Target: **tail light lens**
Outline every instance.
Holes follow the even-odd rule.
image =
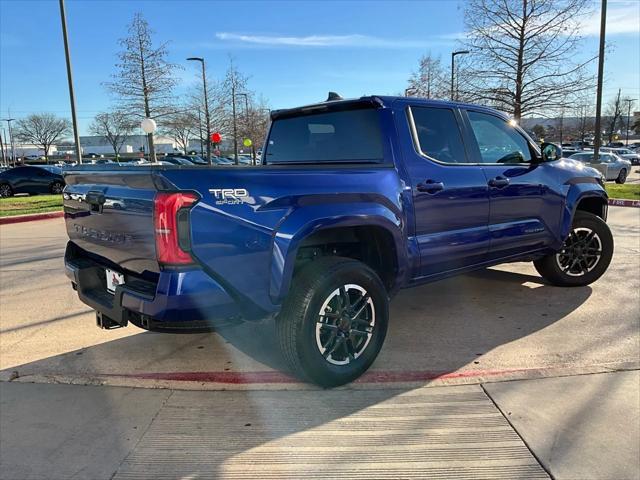
[[[194,263],[189,252],[190,247],[189,216],[189,211],[200,198],[195,194],[184,192],[176,193],[157,193],[154,199],[154,223],[157,259],[160,264],[181,265]]]

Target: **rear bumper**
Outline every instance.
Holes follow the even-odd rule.
[[[73,284],[81,301],[97,311],[99,320],[103,315],[119,326],[125,326],[130,322],[148,330],[196,330],[212,328],[241,321],[241,315],[237,304],[222,287],[203,271],[199,269],[175,271],[168,270],[160,272],[157,284],[125,276],[125,284],[117,286],[114,294],[107,292],[105,282],[105,266],[91,259],[85,258],[71,258],[65,255],[65,268],[66,274]]]

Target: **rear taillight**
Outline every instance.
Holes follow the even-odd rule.
[[[160,264],[181,265],[193,263],[193,259],[189,253],[190,247],[189,209],[200,199],[195,193],[178,192],[180,193],[157,193],[154,199],[154,223],[157,259]]]

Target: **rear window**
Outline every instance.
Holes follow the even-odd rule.
[[[267,145],[265,158],[267,164],[303,163],[307,164],[324,163],[361,163],[370,162],[381,163],[383,159],[383,149],[382,145],[379,113],[374,109],[359,109],[306,115],[276,120],[273,124]]]

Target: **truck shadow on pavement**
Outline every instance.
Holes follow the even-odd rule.
[[[478,386],[463,386],[445,390],[408,388],[388,383],[384,388],[269,392],[252,390],[205,392],[173,391],[158,410],[133,450],[116,435],[109,446],[86,438],[82,458],[74,463],[90,479],[94,463],[107,447],[120,454],[114,461],[115,478],[250,478],[301,478],[307,475],[327,478],[375,477],[385,472],[385,478],[438,476],[457,471],[480,478],[490,472],[501,472],[496,478],[547,478],[503,417]],[[573,312],[589,298],[592,288],[561,289],[544,285],[538,277],[511,269],[491,269],[403,291],[392,301],[389,332],[382,353],[364,380],[382,372],[451,372],[471,366],[483,366],[485,354],[543,329]],[[227,373],[241,382],[253,373],[269,371],[279,379],[287,373],[276,346],[273,322],[227,327],[216,333],[185,335],[143,332],[7,369],[23,375],[54,375],[59,382],[78,383],[82,378],[99,383],[105,378],[131,375],[132,384],[145,373]],[[74,432],[93,427],[75,424],[74,408],[81,408],[82,401],[53,400],[52,418],[74,418],[72,428],[57,429],[52,419],[44,427],[43,439],[59,436],[67,448],[74,449]],[[44,476],[70,477],[76,473],[64,460],[49,463],[51,446],[26,445],[42,461]],[[125,409],[105,393],[104,401],[93,401],[104,424],[126,425]],[[522,359],[529,360],[551,354],[542,346],[533,352],[522,351]],[[490,368],[514,367],[498,357]],[[29,404],[17,409],[26,417],[13,422],[28,421]],[[64,459],[64,453],[57,449],[55,457]]]

